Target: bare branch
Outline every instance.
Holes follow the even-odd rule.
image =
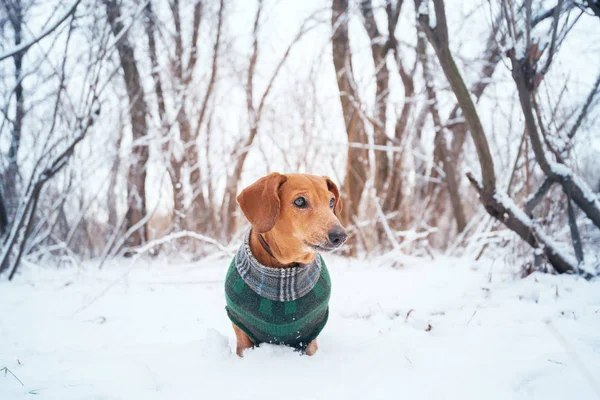
[[[530,71],[531,67],[527,59],[520,60],[516,58],[514,50],[509,52],[512,64],[512,74],[518,90],[521,107],[524,115],[527,130],[532,146],[536,160],[544,173],[551,181],[560,183],[568,190],[576,204],[593,222],[596,226],[600,227],[600,205],[596,197],[586,184],[565,165],[561,163],[556,164],[550,163],[546,156],[538,131],[532,109],[531,94],[533,87],[525,75],[526,71]]]
[[[574,209],[568,187],[564,187],[565,192],[567,193],[567,197],[568,219],[572,242],[575,254],[577,258],[579,264],[583,263],[584,259],[583,249],[582,244],[581,238],[577,224],[575,209]]]
[[[144,10],[146,15],[145,22],[146,33],[148,37],[149,47],[149,51],[148,51],[152,67],[151,72],[154,82],[154,86],[158,104],[159,117],[163,125],[165,124],[166,110],[163,90],[160,76],[155,37],[156,15],[153,10],[151,1],[150,0]]]
[[[190,80],[196,65],[197,59],[198,37],[199,37],[200,25],[202,14],[203,4],[202,0],[196,0],[194,7],[194,11],[192,31],[191,45],[190,54],[187,67],[186,69],[188,82]],[[219,13],[219,24],[221,24],[222,14],[223,2],[221,1]],[[218,28],[220,31],[220,26]]]
[[[216,80],[218,68],[218,61],[221,38],[222,28],[223,22],[224,0],[220,0],[220,5],[218,15],[216,39],[213,48],[213,52],[211,73],[208,86],[200,109],[195,136],[197,137],[204,120],[208,106],[208,102],[212,94]]]
[[[558,250],[558,246],[546,235],[537,228],[529,218],[522,213],[510,199],[496,195],[487,199],[484,205],[489,214],[506,225],[510,229],[517,234],[532,247],[542,249],[545,255],[556,270],[560,273],[571,273],[577,270],[577,262],[566,256]],[[485,196],[485,189],[474,177],[471,173],[467,173],[467,176],[474,188],[478,191],[481,196]]]
[[[575,123],[569,132],[568,136],[570,140],[574,137],[587,115],[595,96],[598,94],[600,86],[600,74],[599,74],[594,84],[592,89],[589,94],[579,114]]]
[[[525,209],[526,214],[531,216],[534,210],[551,188],[554,183],[550,179],[546,178],[542,184],[538,189],[534,195],[526,202]]]
[[[483,178],[483,184],[486,192],[493,193],[495,189],[496,178],[495,177],[494,166],[486,136],[474,104],[467,88],[449,49],[448,44],[448,35],[443,0],[434,0],[437,24],[435,30],[429,26],[429,15],[418,14],[418,20],[421,26],[424,30],[437,55],[443,70],[462,110],[477,151]],[[415,0],[415,7],[418,10],[423,0]]]
[[[178,239],[185,238],[192,238],[202,242],[207,243],[214,246],[224,253],[228,256],[233,256],[234,254],[230,249],[224,246],[214,239],[201,234],[194,232],[188,231],[182,230],[184,231],[178,231],[154,240],[150,241],[139,248],[135,249],[136,258],[156,247],[161,245]]]
[[[541,75],[545,75],[548,71],[551,65],[556,50],[556,46],[558,27],[558,22],[563,4],[563,0],[558,0],[558,4],[555,8],[552,24],[552,31],[551,42],[549,50],[548,57],[544,66],[541,71]],[[527,26],[531,26],[529,20]],[[527,46],[529,47],[530,43],[528,42]]]
[[[438,110],[438,103],[436,94],[427,57],[425,40],[418,33],[418,55],[422,65],[423,77],[425,84],[428,100],[429,110],[433,120],[436,133],[435,136],[435,147],[436,151],[439,155],[438,160],[441,161],[444,173],[444,177],[457,225],[457,230],[459,233],[463,231],[467,224],[463,206],[460,197],[456,175],[456,171],[454,167],[446,139],[446,130],[443,126],[441,120]]]
[[[0,55],[0,61],[13,56],[19,54],[26,52],[29,48],[47,36],[59,27],[71,15],[75,12],[78,6],[81,2],[81,0],[75,0],[74,4],[73,4],[63,16],[53,24],[47,28],[35,38],[16,47]]]
[[[373,8],[371,0],[361,0],[361,10],[363,17],[363,25],[370,39],[371,51],[375,73],[376,84],[375,103],[375,124],[373,124],[374,136],[375,145],[383,145],[387,144],[388,138],[386,133],[387,117],[387,101],[389,93],[389,73],[386,62],[386,57],[388,52],[391,47],[387,45],[391,40],[386,40],[379,30],[373,12]],[[387,153],[383,152],[375,154],[376,167],[375,176],[375,187],[379,197],[383,196],[390,168]],[[393,31],[390,31],[388,37],[393,37]],[[391,21],[387,24],[392,25]]]

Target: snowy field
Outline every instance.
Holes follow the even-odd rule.
[[[265,346],[248,352],[243,360],[234,355],[234,335],[224,310],[223,280],[229,260],[214,258],[195,263],[170,265],[166,260],[127,260],[99,271],[91,264],[85,268],[45,269],[29,266],[12,282],[0,281],[0,367],[10,370],[0,376],[0,400],[33,398],[52,399],[511,399],[597,399],[600,395],[600,281],[588,282],[575,277],[535,274],[521,280],[512,274],[503,262],[481,261],[477,263],[444,257],[434,261],[411,259],[398,269],[326,255],[333,283],[329,322],[319,339],[320,348],[315,357],[300,356],[285,347]]]

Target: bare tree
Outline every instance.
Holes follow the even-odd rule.
[[[10,270],[9,279],[11,281],[18,269],[32,228],[35,215],[42,190],[47,182],[66,166],[76,146],[84,137],[94,122],[93,117],[89,117],[81,127],[75,138],[51,161],[49,166],[42,171],[37,177],[35,181],[30,181],[27,191],[25,195],[26,200],[22,209],[19,220],[15,222],[12,234],[8,239],[5,245],[4,251],[0,260],[0,274],[6,269]],[[12,266],[8,266],[9,256],[17,243],[19,247],[16,256],[12,262]]]
[[[8,227],[8,217],[6,209],[5,202],[2,192],[2,190],[0,187],[0,238],[4,235]]]
[[[135,57],[133,45],[129,41],[126,29],[123,23],[120,7],[116,0],[104,0],[108,19],[113,34],[117,40],[116,46],[118,51],[120,64],[124,74],[124,78],[130,105],[129,110],[133,138],[131,158],[127,182],[128,200],[128,207],[126,215],[126,229],[130,230],[139,225],[138,229],[134,229],[127,241],[128,246],[140,246],[145,240],[145,225],[142,220],[147,216],[146,199],[146,166],[149,154],[148,145],[144,141],[148,128],[146,118],[148,112],[143,90],[139,71]]]
[[[388,52],[392,48],[388,44],[388,39],[380,32],[375,19],[373,7],[371,0],[361,0],[360,6],[363,19],[363,25],[370,39],[371,51],[375,72],[376,87],[375,100],[375,117],[373,122],[374,136],[374,143],[380,146],[384,146],[388,144],[388,139],[386,131],[387,119],[387,110],[389,90],[389,72],[386,61]],[[386,184],[389,173],[389,163],[388,156],[386,151],[377,151],[375,154],[376,163],[375,174],[375,188],[378,195],[383,198]],[[396,9],[398,12],[403,2],[400,1]],[[389,32],[388,37],[394,33]]]
[[[502,1],[488,5],[492,17],[482,52],[463,61],[474,81],[467,82],[459,61],[462,51],[449,36],[444,0],[415,0],[417,27],[401,11],[413,12],[402,0],[333,0],[325,7],[318,4],[286,42],[264,39],[282,21],[270,2],[256,1],[246,34],[228,21],[241,2],[103,0],[101,10],[82,0],[63,1],[54,12],[37,0],[0,2],[0,221],[2,276],[15,277],[24,260],[35,261],[49,256],[70,264],[98,256],[101,261],[162,246],[165,252],[186,248],[181,256],[201,257],[207,249],[189,239],[202,237],[205,243],[234,242],[240,222],[236,197],[249,167],[274,171],[282,168],[336,176],[342,182],[343,220],[351,232],[350,255],[363,251],[368,257],[389,251],[434,257],[434,250],[483,254],[484,248],[511,244],[503,228],[514,231],[527,245],[516,244],[518,251],[534,247],[534,262],[548,260],[558,272],[577,272],[590,264],[596,242],[591,232],[599,223],[598,195],[587,186],[582,176],[596,181],[594,160],[585,144],[596,121],[600,78],[590,75],[591,88],[577,98],[568,78],[561,82],[546,77],[568,71],[559,52],[581,33],[572,27],[580,20],[596,20],[595,3],[558,0],[548,3]],[[314,27],[320,34],[310,35],[306,64],[293,65],[294,53]],[[467,175],[475,190],[463,185],[462,172],[475,161],[482,177]],[[489,9],[476,6],[464,24],[479,20]],[[497,79],[504,66],[509,67],[513,80]],[[332,98],[323,87],[335,82],[339,92]],[[342,137],[327,134],[344,123]],[[368,49],[352,48],[368,37]],[[494,107],[493,118],[483,118],[489,107]],[[333,64],[336,76],[327,75]]]
[[[201,210],[205,208],[205,201],[199,185],[200,181],[200,168],[198,164],[198,151],[196,147],[197,137],[194,133],[186,107],[189,85],[192,79],[197,57],[198,35],[202,18],[202,9],[203,3],[199,1],[195,3],[189,57],[186,64],[184,56],[183,36],[179,0],[175,0],[170,3],[175,32],[174,37],[175,53],[171,61],[175,82],[175,100],[177,111],[176,119],[179,130],[179,134],[183,150],[183,154],[172,153],[171,160],[171,176],[174,187],[174,224],[176,228],[181,227],[186,211],[183,176],[185,165],[190,169],[189,183],[199,192],[195,197],[194,201]]]
[[[12,57],[14,64],[14,77],[16,84],[13,90],[15,101],[15,115],[12,121],[11,138],[8,154],[8,165],[3,177],[4,195],[4,205],[7,221],[11,220],[15,212],[15,207],[18,201],[19,191],[21,180],[18,161],[18,155],[21,144],[22,133],[25,114],[25,104],[23,84],[25,77],[23,74],[23,59],[27,50],[22,50],[13,52]],[[22,37],[25,21],[26,5],[20,0],[12,2],[3,3],[2,6],[7,15],[14,34],[14,42],[15,48],[20,48],[22,44]]]
[[[333,59],[346,131],[349,143],[367,143],[364,122],[361,114],[360,101],[352,68],[351,52],[348,33],[348,22],[349,18],[348,5],[348,0],[332,0],[332,45]],[[343,193],[345,193],[344,201],[345,207],[342,213],[343,224],[347,225],[354,224],[358,217],[360,203],[367,178],[367,166],[368,158],[365,148],[349,146],[347,152],[346,170]]]
[[[418,58],[415,61],[414,65],[409,69],[404,65],[403,58],[399,47],[398,40],[395,33],[403,3],[403,0],[398,0],[395,6],[393,6],[391,0],[386,0],[386,11],[388,24],[388,38],[387,45],[389,51],[393,51],[395,61],[403,87],[404,95],[404,102],[395,123],[393,143],[400,146],[405,142],[407,135],[407,129],[414,106],[415,87],[414,78],[417,66]],[[388,213],[400,210],[404,199],[403,184],[405,178],[404,163],[404,151],[393,152],[387,190],[386,190],[382,208],[384,213]],[[397,225],[402,229],[406,228],[407,219],[405,216]]]
[[[11,58],[14,63],[14,87],[9,91],[8,102],[2,109],[4,118],[0,126],[0,132],[2,132],[6,122],[10,125],[10,143],[8,151],[8,165],[2,173],[3,177],[0,199],[0,236],[3,236],[3,246],[0,255],[0,273],[6,270],[10,270],[9,278],[13,277],[25,252],[30,232],[37,217],[36,212],[42,190],[46,183],[64,166],[70,155],[69,151],[48,164],[49,166],[43,169],[44,165],[53,151],[59,149],[58,142],[52,147],[47,146],[48,142],[46,139],[42,154],[31,160],[34,164],[32,173],[26,185],[21,188],[22,174],[18,154],[23,142],[24,127],[26,114],[25,97],[23,82],[27,76],[31,76],[31,70],[38,68],[41,63],[49,62],[47,55],[38,60],[32,60],[31,66],[25,65],[24,60],[28,50],[57,29],[65,21],[73,16],[79,2],[77,1],[55,21],[48,20],[45,31],[30,40],[24,40],[24,31],[28,25],[26,19],[29,8],[34,4],[16,1],[2,4],[0,10],[6,13],[13,29],[14,46],[0,56],[0,61]],[[57,119],[57,108],[64,90],[62,86],[56,91],[54,112],[48,130],[48,138],[54,133]],[[70,18],[70,22],[65,45],[68,49],[73,27],[74,18]],[[9,106],[13,94],[15,98],[14,118],[9,118]],[[60,84],[64,83],[64,60],[59,73],[60,77]],[[33,110],[36,104],[34,103],[28,107]],[[35,88],[30,92],[35,95]]]
[[[159,65],[157,53],[156,34],[157,17],[153,9],[152,1],[149,1],[146,6],[144,11],[145,15],[145,28],[148,40],[148,44],[149,48],[148,53],[151,63],[151,75],[154,81],[154,85],[158,109],[159,119],[162,125],[163,133],[164,135],[168,129],[167,122],[165,100],[164,92],[159,70],[160,66]]]
[[[145,25],[149,46],[148,54],[152,65],[152,74],[158,107],[158,114],[164,139],[163,151],[169,158],[169,171],[173,187],[174,198],[173,229],[190,229],[208,231],[213,213],[208,207],[207,198],[211,194],[205,193],[204,182],[208,178],[203,176],[198,156],[202,150],[196,146],[204,124],[217,79],[225,9],[225,1],[221,0],[218,8],[215,38],[209,80],[198,110],[193,110],[192,86],[196,65],[198,61],[198,51],[200,27],[205,11],[205,4],[201,1],[194,2],[191,32],[188,46],[184,41],[184,28],[182,24],[181,12],[183,5],[178,1],[174,1],[169,4],[175,31],[175,35],[162,35],[173,38],[174,54],[169,53],[172,73],[173,100],[176,110],[174,121],[170,121],[165,105],[166,97],[160,73],[160,67],[157,54],[156,32],[158,19],[152,7],[152,2],[148,3],[145,10]],[[172,148],[175,142],[172,138],[171,130],[174,124],[178,126],[180,144],[183,150],[178,152]],[[192,193],[191,200],[186,201],[187,181]],[[194,126],[191,114],[198,115]]]
[[[426,34],[435,51],[441,66],[462,111],[477,151],[483,179],[479,182],[471,173],[467,175],[479,193],[481,201],[490,215],[502,222],[534,248],[541,248],[550,262],[558,272],[573,272],[578,270],[575,262],[569,257],[560,252],[553,240],[545,234],[506,196],[497,191],[494,167],[486,135],[469,92],[457,67],[449,47],[448,30],[444,0],[433,0],[436,22],[436,27],[431,27],[429,20],[429,12],[426,1],[415,0],[415,7],[417,11],[419,24]],[[527,132],[532,140],[538,142],[533,146],[539,148],[535,151],[538,162],[546,174],[561,179],[557,174],[553,175],[539,140],[530,102],[528,88],[522,75],[530,65],[526,61],[517,59],[513,50],[511,57],[513,64],[513,76],[516,82],[526,123]],[[579,185],[580,181],[576,179],[577,183],[571,184],[571,188],[579,191],[579,199],[584,196],[585,190]],[[593,199],[586,209],[593,216],[595,208]],[[531,21],[529,17],[527,30],[531,27]],[[531,55],[533,51],[529,50],[527,54]],[[536,78],[534,74],[530,79]]]
[[[245,86],[246,100],[246,108],[248,116],[248,135],[237,142],[234,153],[235,157],[233,167],[227,177],[224,197],[221,209],[221,221],[223,225],[225,239],[230,240],[235,228],[235,211],[237,207],[236,199],[241,176],[248,153],[260,129],[267,100],[276,80],[279,75],[293,48],[307,32],[314,28],[316,23],[311,24],[311,18],[304,21],[298,32],[289,44],[270,75],[265,88],[258,96],[255,92],[254,81],[257,73],[256,68],[259,55],[259,42],[258,37],[263,6],[263,0],[259,0],[256,14],[254,19],[252,48],[248,63]]]
[[[427,55],[425,39],[420,35],[418,35],[417,53],[421,63],[429,107],[429,111],[433,121],[435,130],[435,159],[440,160],[444,174],[443,178],[446,184],[456,222],[456,226],[458,233],[462,232],[465,228],[467,223],[463,206],[460,197],[454,160],[453,161],[447,139],[449,133],[443,125],[438,110],[439,106]]]
[[[207,200],[205,197],[201,175],[198,173],[200,166],[196,165],[190,179],[190,183],[193,188],[193,193],[191,205],[191,222],[188,228],[205,232],[207,227],[216,225],[215,215],[216,211],[212,206],[212,190],[208,190],[206,194]],[[198,112],[195,135],[197,138],[205,122],[209,107],[209,102],[213,95],[219,69],[219,57],[221,50],[223,27],[225,11],[225,0],[220,0],[217,18],[217,24],[211,64],[210,75],[208,84]],[[210,129],[207,127],[206,142],[207,146],[210,146]],[[206,181],[211,182],[210,171],[206,172]],[[193,57],[196,58],[195,46],[192,51],[194,51]],[[210,184],[206,187],[212,189]],[[199,153],[201,149],[195,151]],[[208,159],[208,150],[206,153]]]
[[[81,105],[81,113],[75,112],[73,128],[75,132],[62,136],[57,134],[57,124],[60,107],[64,105],[63,98],[68,96],[64,93],[66,55],[69,49],[74,25],[75,15],[70,20],[69,30],[66,35],[65,52],[58,70],[59,87],[54,96],[54,111],[49,125],[48,139],[43,144],[41,154],[34,159],[34,166],[27,183],[14,218],[6,235],[0,255],[0,272],[9,271],[9,279],[13,278],[20,267],[22,258],[33,248],[34,243],[39,244],[49,235],[40,233],[44,225],[50,225],[49,232],[53,229],[52,224],[48,224],[48,218],[38,218],[37,211],[41,203],[43,190],[47,187],[49,182],[61,172],[69,162],[77,145],[84,139],[96,120],[100,112],[98,97],[102,90],[95,91],[99,76],[97,66],[94,62],[89,66],[90,70],[91,86],[90,92],[85,96]],[[59,202],[59,206],[54,208],[62,209],[63,202]],[[55,142],[49,145],[49,140],[54,137]],[[45,55],[44,62],[50,62]],[[67,186],[66,193],[70,192]]]

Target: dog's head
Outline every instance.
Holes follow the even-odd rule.
[[[246,188],[238,195],[237,200],[244,214],[258,234],[269,232],[269,237],[276,238],[276,246],[280,247],[278,254],[291,254],[299,250],[306,252],[325,251],[331,251],[337,249],[345,242],[347,235],[338,218],[342,209],[342,203],[337,186],[330,178],[304,174],[289,174],[271,173]],[[282,262],[288,262],[288,260],[278,260]]]

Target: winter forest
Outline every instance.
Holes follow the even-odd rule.
[[[424,398],[599,398],[597,371],[600,366],[600,293],[596,276],[600,273],[600,97],[600,2],[596,0],[309,0],[0,0],[0,372],[0,398],[24,398],[33,393],[52,398],[186,398],[202,392],[217,398],[253,398],[263,393],[260,386],[246,389],[219,386],[227,380],[218,371],[233,370],[242,385],[274,372],[277,390],[284,391],[297,374],[306,374],[316,387],[297,394],[299,398],[390,398],[404,394]],[[274,172],[326,175],[339,186],[343,207],[340,219],[349,236],[343,248],[329,256],[333,285],[330,319],[315,359],[300,358],[275,346],[256,348],[240,363],[230,352],[234,335],[223,309],[222,284],[228,264],[249,226],[235,199],[241,190],[259,178]],[[62,367],[40,354],[53,347]],[[359,383],[367,364],[376,376]],[[206,376],[200,387],[185,377]],[[474,383],[462,386],[458,369]],[[483,359],[506,370],[497,374]],[[414,386],[394,387],[397,378]],[[439,378],[439,388],[427,384]],[[573,383],[560,385],[566,375]]]

